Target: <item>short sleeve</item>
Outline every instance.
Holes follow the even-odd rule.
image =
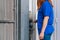
[[[51,5],[49,3],[45,3],[43,6],[43,15],[46,16],[50,16],[51,9]]]

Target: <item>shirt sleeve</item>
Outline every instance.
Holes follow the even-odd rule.
[[[50,16],[51,7],[50,4],[46,3],[45,3],[43,7],[43,15],[46,16]]]

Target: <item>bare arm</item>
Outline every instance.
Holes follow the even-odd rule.
[[[49,16],[45,16],[43,21],[42,30],[39,37],[40,37],[40,40],[44,38],[44,34],[46,27],[48,23]]]
[[[45,30],[48,22],[49,16],[45,16],[43,22],[42,29],[41,33],[42,31],[44,33]]]

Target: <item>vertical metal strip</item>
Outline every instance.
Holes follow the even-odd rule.
[[[18,26],[18,40],[22,39],[21,38],[20,34],[21,35],[20,31],[21,33],[21,28],[20,30],[21,26],[21,0],[18,0],[18,5],[17,3],[18,9],[18,20],[17,20],[18,22],[17,26],[18,24],[17,28]]]
[[[16,29],[17,25],[17,8],[16,10],[17,7],[16,2],[17,4],[16,0],[13,0],[14,4],[13,6],[14,8],[13,7],[14,15],[14,21],[15,21],[13,25],[13,32],[14,30],[13,35],[13,40],[17,40],[17,27]]]
[[[18,21],[18,0],[16,0],[16,40],[18,40],[18,24],[17,26],[18,22],[17,19]]]

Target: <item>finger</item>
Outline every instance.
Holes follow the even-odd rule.
[[[42,40],[44,39],[39,39]]]
[[[44,38],[39,38],[42,39]]]
[[[40,35],[40,39],[43,39],[42,35],[41,37]]]

